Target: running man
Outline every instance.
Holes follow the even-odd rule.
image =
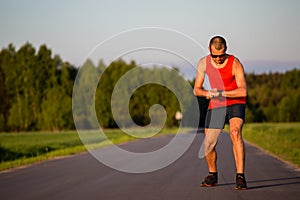
[[[210,54],[200,60],[198,66],[194,89],[194,94],[197,96],[203,96],[210,100],[205,123],[205,138],[204,142],[205,150],[205,158],[209,169],[209,173],[200,186],[206,187],[218,185],[218,175],[216,163],[217,159],[217,155],[215,149],[218,136],[224,127],[224,123],[228,122],[230,129],[230,136],[232,141],[234,158],[236,167],[236,185],[235,189],[242,190],[248,189],[244,173],[245,163],[245,148],[242,136],[242,129],[245,119],[245,113],[247,89],[244,71],[243,67],[239,60],[232,55],[226,53],[227,48],[226,41],[222,36],[214,36],[209,43],[209,47]],[[212,90],[204,90],[203,88],[204,78],[207,74]]]

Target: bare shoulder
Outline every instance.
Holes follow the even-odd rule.
[[[197,86],[202,87],[202,83],[203,83],[206,71],[206,60],[205,58],[207,57],[204,57],[200,59],[198,63],[196,75],[195,85],[199,85]]]
[[[233,63],[233,67],[232,72],[233,70],[233,75],[235,76],[237,85],[240,89],[241,88],[245,89],[244,93],[245,92],[242,96],[246,96],[247,90],[247,86],[245,76],[244,68],[242,64],[241,63],[238,58],[235,58]]]
[[[234,57],[234,59],[233,64],[236,65],[242,65],[240,61],[237,57]]]
[[[233,63],[233,72],[234,74],[239,73],[244,73],[244,68],[242,64],[238,58],[236,57],[235,56]]]
[[[200,59],[198,63],[197,70],[199,72],[200,72],[204,73],[206,70],[206,57],[204,57]]]

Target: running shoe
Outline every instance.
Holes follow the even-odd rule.
[[[213,175],[215,174],[209,174],[204,180],[201,185],[202,187],[206,187],[217,186],[218,184],[218,176],[217,174]]]
[[[247,189],[247,185],[245,177],[241,175],[237,175],[236,178],[236,185],[235,189],[238,190],[245,190]]]

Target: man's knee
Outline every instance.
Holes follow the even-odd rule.
[[[230,131],[230,135],[233,142],[237,142],[241,140],[242,140],[241,134],[241,130],[238,128],[232,128]]]

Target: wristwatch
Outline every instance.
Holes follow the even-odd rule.
[[[221,97],[222,97],[222,92],[224,91],[221,90],[216,91],[218,92],[218,96]]]

